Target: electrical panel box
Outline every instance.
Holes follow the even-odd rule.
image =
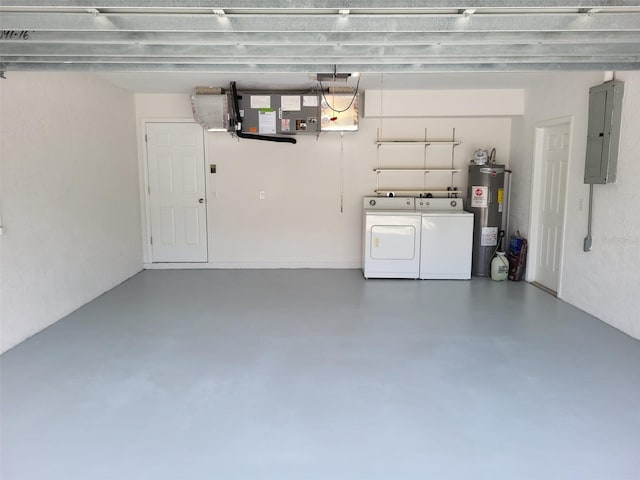
[[[585,184],[596,184],[615,183],[616,179],[617,160],[620,134],[622,100],[624,88],[624,81],[610,81],[589,89],[589,103],[587,145],[584,180]]]

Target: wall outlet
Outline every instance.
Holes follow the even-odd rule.
[[[265,191],[259,191],[259,198],[260,200],[264,200],[265,198]]]

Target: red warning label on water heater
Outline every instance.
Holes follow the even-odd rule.
[[[472,195],[471,202],[471,207],[487,207],[488,203],[488,186],[471,186]]]

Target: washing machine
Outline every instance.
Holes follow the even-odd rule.
[[[416,210],[421,213],[421,247],[419,279],[471,279],[474,215],[463,210],[462,198],[418,198],[416,202]]]
[[[404,197],[364,197],[363,202],[364,229],[363,240],[363,272],[365,278],[408,278],[415,279],[419,278],[420,260],[421,214],[415,210],[415,199]]]

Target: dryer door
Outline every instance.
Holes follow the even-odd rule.
[[[418,278],[419,273],[420,245],[420,238],[421,232],[420,217],[416,215],[382,215],[370,214],[366,216],[364,264],[365,277],[402,278]]]
[[[381,260],[410,260],[416,258],[416,237],[418,233],[414,225],[372,225],[370,232],[371,238],[371,258]]]

